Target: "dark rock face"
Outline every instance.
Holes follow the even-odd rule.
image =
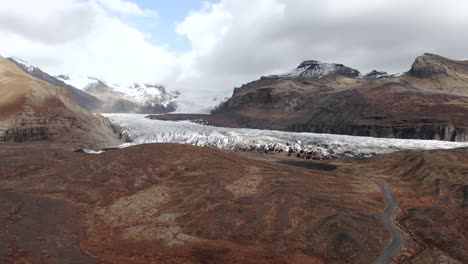
[[[118,135],[119,139],[127,143],[132,141],[131,140],[126,130],[122,127],[116,124],[111,124],[111,127],[116,135]]]
[[[14,58],[9,58],[10,61],[14,63],[26,73],[36,78],[53,85],[63,88],[69,92],[78,105],[87,110],[93,112],[99,109],[104,103],[95,97],[84,92],[44,72],[40,69],[36,67],[32,67],[26,68],[24,64],[18,63]]]
[[[389,76],[385,72],[375,71],[362,77],[357,77],[356,72],[338,64],[321,64],[315,61],[305,61],[300,67],[314,70],[319,76],[325,72],[337,72],[341,74],[333,74],[333,78],[300,79],[296,78],[263,78],[235,89],[232,97],[212,112],[213,119],[219,120],[223,118],[240,127],[281,130],[299,132],[309,132],[410,139],[427,139],[451,141],[468,141],[468,62],[448,60],[439,56],[427,54],[417,58],[411,70],[402,76]],[[320,68],[327,71],[316,70]]]
[[[413,64],[409,73],[413,76],[420,78],[430,78],[435,75],[438,74],[443,74],[448,75],[447,68],[446,68],[442,66],[435,63],[431,63],[431,59],[435,59],[436,60],[440,58],[427,54],[424,55],[419,57],[418,57]]]
[[[374,70],[364,76],[366,78],[375,78],[373,79],[377,78],[388,77],[388,73],[383,71],[380,71]]]
[[[345,134],[349,135],[388,138],[415,139],[436,140],[464,142],[468,141],[468,129],[464,128],[455,128],[453,124],[440,123],[436,123],[402,124],[391,126],[367,125],[356,125],[350,124],[338,129],[329,126],[325,123],[317,124],[295,124],[290,126],[287,130],[296,132],[311,131],[318,133]]]
[[[11,128],[3,132],[3,135],[0,134],[0,141],[13,142],[41,141],[49,139],[48,138],[48,128],[46,127],[20,127],[16,128]]]

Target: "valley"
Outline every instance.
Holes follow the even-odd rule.
[[[113,0],[0,0],[0,264],[468,264],[468,33],[468,0],[437,0],[199,0],[181,1]]]
[[[179,94],[166,91],[163,86],[137,83],[122,88],[95,78],[82,90],[75,87],[67,76],[54,77],[22,61],[0,58],[0,263],[316,263],[465,263],[468,258],[467,240],[468,194],[468,144],[465,131],[467,112],[465,62],[449,60],[435,55],[425,55],[418,58],[409,72],[398,76],[376,71],[366,75],[340,64],[323,64],[316,61],[305,61],[294,71],[279,75],[267,76],[234,91],[234,95],[210,114],[165,114]]]

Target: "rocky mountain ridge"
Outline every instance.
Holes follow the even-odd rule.
[[[53,85],[27,74],[13,62],[0,57],[0,113],[0,141],[24,142],[29,141],[45,141],[60,143],[66,143],[72,146],[104,147],[112,145],[117,145],[121,142],[114,133],[109,120],[103,116],[91,114],[77,104],[74,99],[72,94],[64,88]]]
[[[167,91],[165,87],[161,85],[136,82],[128,84],[120,83],[115,83],[111,84],[99,78],[83,76],[73,76],[62,74],[57,76],[53,76],[19,58],[8,58],[26,73],[50,84],[64,88],[71,93],[75,101],[83,108],[91,112],[101,112],[110,113],[114,112],[123,113],[139,113],[158,114],[176,111],[178,106],[175,100],[181,94],[177,91]]]
[[[468,141],[468,61],[455,61],[431,54],[424,54],[416,59],[409,71],[401,75],[391,75],[376,71],[366,75],[362,75],[346,66],[328,66],[340,64],[319,64],[315,62],[299,66],[301,73],[311,70],[310,74],[278,75],[260,79],[235,89],[232,97],[213,111],[211,118],[228,120],[235,126],[254,128],[284,130],[289,131],[326,133],[395,138],[434,139],[452,141]]]
[[[39,68],[31,65],[23,60],[16,58],[7,58],[14,63],[26,73],[36,78],[56,86],[61,87],[65,89],[72,94],[75,101],[83,108],[89,111],[94,112],[99,110],[104,103],[95,97],[76,88],[72,86],[67,84],[58,78],[54,77],[43,71]]]

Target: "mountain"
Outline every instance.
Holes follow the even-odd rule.
[[[57,78],[64,82],[79,88],[85,92],[96,97],[103,102],[102,111],[110,113],[146,113],[150,114],[167,113],[172,112],[177,110],[177,104],[174,100],[179,97],[179,92],[168,92],[165,87],[161,85],[135,82],[130,84],[116,83],[111,84],[99,78],[78,76],[59,75]]]
[[[313,60],[303,61],[295,70],[284,74],[271,76],[268,77],[275,78],[287,78],[310,79],[318,79],[334,74],[339,74],[345,76],[354,77],[358,77],[360,74],[360,72],[354,69],[345,66],[341,64],[322,63],[318,61]]]
[[[168,92],[163,85],[140,83],[122,84],[116,83],[111,85],[100,79],[92,77],[61,75],[55,77],[28,63],[23,60],[16,58],[7,58],[13,62],[26,73],[34,77],[53,85],[64,88],[71,93],[75,101],[83,108],[91,112],[124,113],[141,113],[156,114],[173,112],[177,110],[177,104],[174,100],[179,97],[179,92]]]
[[[26,73],[32,76],[48,83],[56,86],[61,87],[70,92],[74,100],[83,108],[89,111],[94,112],[98,111],[104,103],[95,97],[84,92],[72,86],[67,84],[61,80],[46,73],[39,68],[31,65],[23,60],[16,58],[7,58],[14,63]]]
[[[468,61],[460,61],[448,59],[434,54],[425,54],[417,58],[413,64],[409,72],[402,77],[403,80],[413,83],[419,87],[432,92],[445,93],[455,95],[468,96]]]
[[[294,72],[264,77],[235,89],[232,97],[213,111],[208,119],[221,120],[234,126],[302,132],[311,132],[397,138],[430,139],[453,141],[468,141],[468,61],[458,61],[431,54],[424,54],[416,59],[409,71],[400,75],[389,75],[384,72],[376,71],[363,75],[356,70],[339,64],[330,64],[313,61],[302,62]]]
[[[10,60],[0,57],[0,141],[13,141],[17,142],[32,141],[42,141],[46,140],[50,142],[65,143],[75,146],[105,146],[118,144],[119,142],[111,127],[109,120],[99,115],[94,115],[81,108],[75,101],[71,93],[65,89],[33,77],[25,72]]]

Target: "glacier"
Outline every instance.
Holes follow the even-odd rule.
[[[115,125],[121,128],[131,141],[130,143],[124,143],[120,147],[151,143],[179,143],[237,151],[268,151],[282,152],[303,157],[319,159],[342,157],[371,157],[378,154],[382,154],[405,150],[419,150],[448,149],[464,147],[468,147],[468,142],[452,142],[428,140],[397,139],[365,137],[343,135],[308,133],[301,133],[254,129],[216,127],[198,124],[188,121],[164,121],[147,119],[145,114],[104,114]]]

